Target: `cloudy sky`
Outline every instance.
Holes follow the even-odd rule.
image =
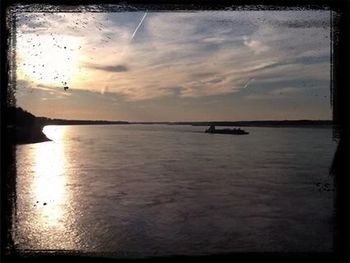
[[[238,120],[299,119],[331,119],[330,98],[330,11],[302,11],[232,11],[162,12],[64,13],[46,13],[34,12],[17,14],[16,39],[17,89],[16,93],[17,105],[39,116],[73,119],[97,119],[143,121]],[[70,87],[66,92],[64,86]]]

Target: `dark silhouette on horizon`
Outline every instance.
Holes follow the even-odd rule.
[[[8,110],[8,121],[6,129],[7,139],[13,144],[20,144],[42,142],[49,140],[42,131],[45,124],[44,119],[36,117],[32,114],[26,111],[21,108],[10,107]]]
[[[216,134],[224,134],[241,135],[246,135],[250,133],[244,130],[239,128],[229,129],[217,129],[216,130],[215,125],[212,124],[206,131],[205,129],[205,133]]]
[[[37,117],[25,110],[19,107],[8,107],[8,123],[6,128],[7,136],[11,143],[17,144],[41,142],[49,140],[42,131],[43,127],[47,125],[92,125],[139,124],[149,124],[181,125],[204,126],[213,126],[213,128],[209,128],[206,132],[210,133],[231,134],[243,135],[249,133],[239,128],[229,129],[215,129],[215,126],[258,127],[329,127],[333,122],[329,120],[276,120],[254,121],[211,121],[205,122],[199,121],[177,122],[138,122],[118,121],[96,120],[77,120],[57,119],[53,119],[45,117]]]
[[[42,130],[44,126],[49,125],[93,125],[128,124],[128,122],[122,121],[115,121],[93,120],[74,120],[54,119],[43,117],[37,117],[23,109],[19,107],[8,107],[8,121],[6,129],[7,137],[12,144],[17,144],[34,143],[48,141],[50,140],[45,135]]]

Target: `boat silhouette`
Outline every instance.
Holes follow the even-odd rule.
[[[220,134],[225,134],[242,135],[246,135],[250,133],[244,130],[239,128],[227,129],[217,129],[216,130],[215,125],[211,125],[206,131],[205,129],[205,133]]]

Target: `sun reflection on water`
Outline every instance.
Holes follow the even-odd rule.
[[[51,225],[55,225],[59,224],[59,220],[63,214],[63,210],[57,205],[65,202],[65,187],[64,164],[65,160],[62,154],[61,144],[41,144],[36,148],[35,155],[35,165],[34,167],[36,180],[33,183],[33,196],[40,205],[49,205],[47,209],[42,209],[44,222]]]
[[[64,153],[64,139],[65,127],[59,126],[46,126],[42,131],[53,141],[35,144],[33,148],[32,160],[33,164],[32,177],[29,182],[32,202],[34,203],[35,209],[32,215],[35,218],[28,218],[25,220],[36,220],[30,223],[34,230],[37,236],[36,240],[41,246],[46,248],[53,247],[60,247],[60,243],[65,248],[74,247],[74,239],[69,224],[69,211],[70,195],[66,187],[69,182],[69,176],[66,164],[67,162]]]
[[[43,132],[47,137],[55,142],[59,142],[63,140],[64,136],[66,130],[64,126],[63,126],[49,125],[51,126],[46,126],[43,128]]]

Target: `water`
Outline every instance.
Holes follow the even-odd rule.
[[[43,131],[54,141],[17,146],[17,198],[15,226],[13,236],[18,250],[71,250],[95,253],[117,257],[140,257],[182,254],[195,255],[229,252],[268,252],[333,251],[333,191],[323,191],[320,186],[328,183],[333,188],[332,178],[327,174],[336,148],[331,129],[319,128],[247,128],[249,135],[238,136],[202,133],[205,127],[158,125],[117,125],[113,126],[46,126]]]

